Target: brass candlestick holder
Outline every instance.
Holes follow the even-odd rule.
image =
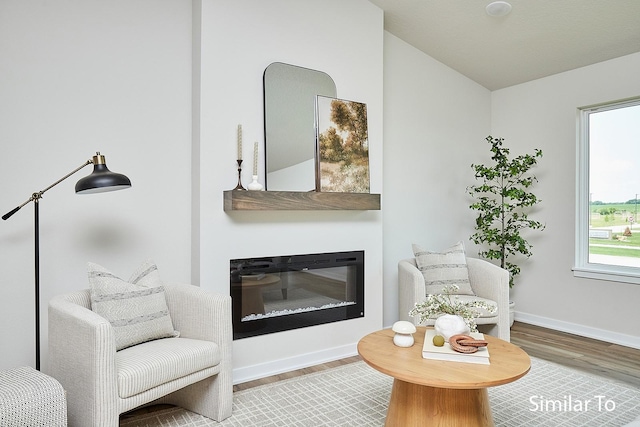
[[[237,161],[238,167],[237,172],[238,170],[238,181],[237,186],[233,189],[236,190],[245,190],[247,189],[242,186],[241,178],[242,166],[243,159],[238,159]]]

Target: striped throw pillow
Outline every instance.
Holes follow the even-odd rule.
[[[128,281],[119,278],[100,265],[88,262],[88,274],[89,278],[92,310],[108,320],[114,328],[116,343],[116,351],[144,342],[162,338],[174,337],[180,335],[174,330],[166,302],[164,288],[161,283],[156,265],[151,261],[145,261],[132,275]]]
[[[412,245],[416,263],[418,268],[424,276],[427,294],[443,294],[443,286],[452,285],[456,285],[460,288],[455,294],[462,295],[475,295],[470,284],[463,242],[459,242],[451,247],[441,251],[428,251],[415,244]]]

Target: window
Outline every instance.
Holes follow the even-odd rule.
[[[579,112],[578,163],[577,190],[576,253],[574,272],[575,276],[636,283],[640,283],[640,190],[640,98],[581,108]]]

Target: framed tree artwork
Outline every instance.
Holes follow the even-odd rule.
[[[369,158],[367,114],[366,104],[362,103],[317,95],[316,100],[316,191],[327,192],[370,193]]]

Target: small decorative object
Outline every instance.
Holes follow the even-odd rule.
[[[240,123],[237,128],[237,164],[238,178],[238,182],[234,190],[246,190],[242,185],[241,179],[242,165],[243,160],[242,159],[242,126]]]
[[[406,321],[396,321],[393,326],[392,329],[395,333],[393,341],[396,346],[403,347],[411,347],[414,343],[414,339],[412,334],[416,332],[417,329],[413,323]]]
[[[366,104],[318,95],[316,99],[317,126],[316,181],[316,191],[355,193],[370,193],[367,111]]]
[[[251,183],[248,184],[248,190],[253,191],[260,191],[264,188],[263,187],[258,181],[258,177],[257,175],[253,175],[252,178],[253,179]]]
[[[432,338],[433,345],[437,347],[441,347],[444,345],[445,341],[444,337],[441,335],[434,335],[433,340]]]
[[[409,312],[409,316],[420,316],[420,321],[423,322],[431,319],[435,319],[436,325],[440,322],[443,329],[452,330],[454,323],[450,321],[451,317],[445,317],[440,315],[452,315],[460,318],[467,328],[466,332],[477,332],[477,328],[475,320],[481,315],[479,309],[487,310],[490,313],[495,313],[497,308],[479,300],[469,301],[461,301],[456,294],[459,289],[458,285],[448,285],[443,287],[443,294],[428,294],[424,302],[416,303],[414,308]],[[447,341],[450,337],[444,333],[440,333]]]
[[[238,159],[237,161],[238,169],[237,167],[238,175],[238,182],[234,190],[246,190],[242,185],[241,179],[242,165],[243,160],[242,159]]]
[[[464,334],[457,334],[449,337],[449,342],[451,349],[457,352],[462,353],[469,354],[477,352],[479,347],[487,347],[488,343],[485,339],[477,339],[471,336]]]
[[[255,142],[254,145],[253,168],[253,173],[252,177],[253,181],[247,186],[248,190],[255,191],[259,191],[263,189],[263,187],[258,181],[258,142]]]
[[[463,334],[470,332],[470,328],[462,317],[458,315],[444,314],[435,319],[434,327],[436,334],[440,335],[447,341],[453,336]]]

